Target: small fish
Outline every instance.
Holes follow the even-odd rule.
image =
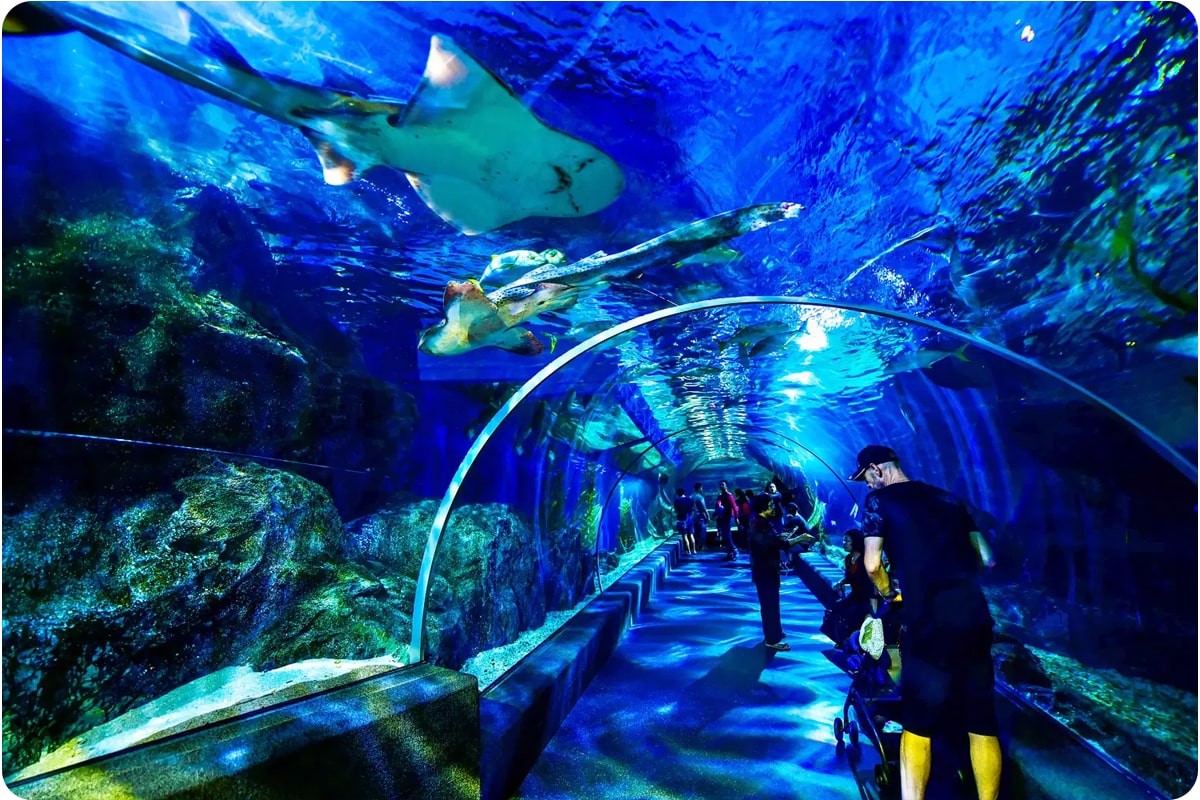
[[[977,388],[984,388],[992,384],[994,377],[985,363],[963,357],[941,358],[925,369],[921,370],[922,374],[935,384],[942,387],[957,390]]]
[[[742,253],[726,245],[720,245],[687,257],[674,264],[677,269],[686,265],[707,266],[717,266],[735,263],[743,257]]]
[[[607,330],[618,323],[606,320],[591,320],[574,324],[565,334],[568,338],[581,339],[585,339],[590,338],[600,332]]]
[[[786,323],[777,321],[766,321],[743,326],[725,340],[718,342],[718,353],[722,354],[728,346],[736,344],[741,346],[742,354],[747,356],[751,348],[758,343],[776,336],[793,334],[795,330],[792,326]]]
[[[747,355],[751,358],[761,357],[784,349],[795,337],[796,333],[792,331],[786,331],[767,336],[747,346]]]
[[[516,250],[492,256],[489,265],[480,278],[480,283],[492,283],[499,284],[512,277],[513,273],[523,274],[528,271],[549,264],[551,265],[565,263],[566,257],[562,250],[552,248],[540,252],[532,250]]]
[[[683,303],[689,303],[704,300],[718,295],[723,291],[723,287],[717,283],[706,281],[702,281],[696,283],[690,284],[681,288],[676,291],[676,299]]]
[[[891,361],[885,368],[885,372],[892,374],[913,370],[919,370],[928,369],[943,359],[950,357],[963,361],[969,360],[965,354],[966,343],[953,350],[942,350],[930,348],[922,348],[904,353]]]

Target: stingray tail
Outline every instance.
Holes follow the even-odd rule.
[[[27,2],[15,8],[4,21],[5,34],[33,34],[77,31],[167,76],[255,112],[298,127],[315,147],[327,184],[346,184],[372,164],[356,164],[331,142],[306,124],[306,119],[362,115],[399,110],[400,104],[372,101],[354,95],[367,87],[335,66],[322,61],[323,74],[337,83],[333,89],[313,86],[256,71],[218,30],[187,4],[178,1],[175,6],[188,41],[185,45],[135,24],[71,3]]]
[[[196,13],[182,2],[176,4],[181,21],[189,31],[189,43],[184,45],[140,26],[73,3],[28,2],[17,7],[9,16],[17,15],[11,22],[6,18],[5,33],[16,27],[27,27],[22,33],[77,31],[114,50],[177,80],[258,112],[277,117],[268,101],[270,81],[252,69],[236,50]]]

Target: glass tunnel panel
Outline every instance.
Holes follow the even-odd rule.
[[[986,342],[899,313],[788,298],[737,298],[697,303],[642,316],[565,353],[519,390],[511,386],[509,414],[460,466],[461,484],[435,561],[428,621],[429,658],[475,672],[485,687],[652,547],[673,534],[675,489],[700,483],[711,509],[718,481],[759,492],[772,479],[792,497],[818,540],[813,548],[840,565],[842,532],[857,526],[865,486],[846,481],[859,447],[886,442],[898,452],[910,476],[947,488],[963,499],[995,550],[997,566],[985,574],[985,589],[996,623],[998,677],[1009,689],[1091,741],[1103,729],[1107,755],[1166,787],[1182,780],[1195,758],[1196,608],[1178,596],[1194,597],[1196,545],[1195,467],[1149,433],[1067,380]],[[1157,708],[1185,710],[1143,726],[1145,709],[1111,701],[1131,692]],[[470,607],[453,607],[453,594],[472,597]],[[1144,755],[1147,736],[1158,742],[1153,759]],[[464,569],[464,552],[478,563]]]
[[[841,571],[842,533],[859,525],[867,488],[846,478],[860,446],[891,444],[911,474],[964,498],[998,555],[983,581],[995,620],[1000,690],[1053,718],[1170,797],[1190,790],[1197,772],[1197,27],[1194,13],[1174,3],[209,3],[16,3],[4,31],[3,310],[3,778],[80,780],[88,791],[121,793],[95,776],[176,745],[186,751],[212,731],[249,728],[336,689],[396,684],[433,674],[485,688],[660,545],[677,549],[674,492],[700,484],[711,511],[718,482],[756,491],[775,480],[816,535],[813,550]],[[403,745],[425,767],[437,749],[411,739]],[[558,156],[598,151],[569,172]],[[393,731],[395,719],[374,705],[367,715]]]
[[[472,448],[473,468],[456,476],[451,507],[441,509],[446,524],[425,554],[431,565],[425,609],[425,654],[431,662],[474,673],[486,688],[591,599],[617,575],[622,564],[627,569],[671,533],[646,511],[659,491],[658,475],[674,455],[660,452],[640,430],[650,412],[619,400],[620,388],[602,379],[614,370],[618,349],[630,334],[602,345],[573,361],[511,406],[518,384],[492,384],[498,408],[510,408],[502,422],[485,426]],[[618,499],[610,510],[603,501],[615,492]]]

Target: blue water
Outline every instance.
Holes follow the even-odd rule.
[[[197,469],[166,444],[259,456],[320,484],[362,550],[363,520],[402,503],[426,502],[424,526],[474,439],[514,390],[564,351],[611,325],[692,301],[747,296],[818,298],[822,305],[742,303],[653,322],[579,358],[533,392],[483,447],[457,503],[502,503],[527,517],[536,542],[533,584],[558,586],[588,554],[652,537],[662,492],[697,479],[753,485],[772,473],[822,507],[829,535],[852,525],[863,492],[841,480],[861,444],[889,441],[919,476],[964,496],[1004,557],[991,579],[998,592],[1045,593],[1011,610],[1030,643],[1193,693],[1196,612],[1170,599],[1196,596],[1197,25],[1184,6],[1146,3],[211,3],[196,9],[256,70],[312,85],[330,81],[323,59],[379,96],[407,100],[419,83],[433,33],[452,37],[548,124],[599,147],[621,166],[626,187],[614,203],[586,218],[529,218],[474,237],[461,234],[426,208],[399,172],[380,166],[345,186],[326,186],[311,145],[296,129],[161,75],[75,32],[3,40],[5,456],[30,466],[5,482],[5,525],[26,524],[31,509],[157,491]],[[603,249],[612,254],[695,220],[755,203],[800,202],[802,215],[733,240],[717,263],[663,263],[526,324],[548,346],[533,358],[486,347],[444,359],[417,351],[418,332],[441,320],[446,283],[480,276],[494,253],[559,248],[573,261]],[[165,362],[147,357],[152,304],[183,290],[226,301],[300,355],[258,344]],[[174,4],[81,4],[180,42],[183,38]],[[517,614],[521,630],[580,597],[555,591]],[[37,266],[79,242],[62,273]],[[464,628],[455,661],[483,646]],[[27,568],[5,538],[5,572]],[[1075,635],[1059,638],[1055,621],[1071,609]],[[1168,658],[1146,650],[1156,636],[1173,641]],[[93,441],[53,439],[54,432],[101,437]],[[576,531],[569,547],[547,536]]]

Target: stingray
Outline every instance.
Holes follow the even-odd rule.
[[[184,45],[123,20],[75,4],[28,2],[13,8],[3,22],[5,35],[79,32],[166,75],[228,101],[298,128],[316,150],[327,184],[345,184],[375,165],[399,168],[426,205],[447,222],[472,236],[530,216],[575,217],[593,213],[609,205],[623,191],[624,177],[618,165],[598,148],[543,123],[494,75],[444,35],[432,36],[423,78],[408,103],[375,96],[360,81],[323,61],[327,86],[314,86],[255,71],[210,24],[182,2],[176,4],[190,41]]]

